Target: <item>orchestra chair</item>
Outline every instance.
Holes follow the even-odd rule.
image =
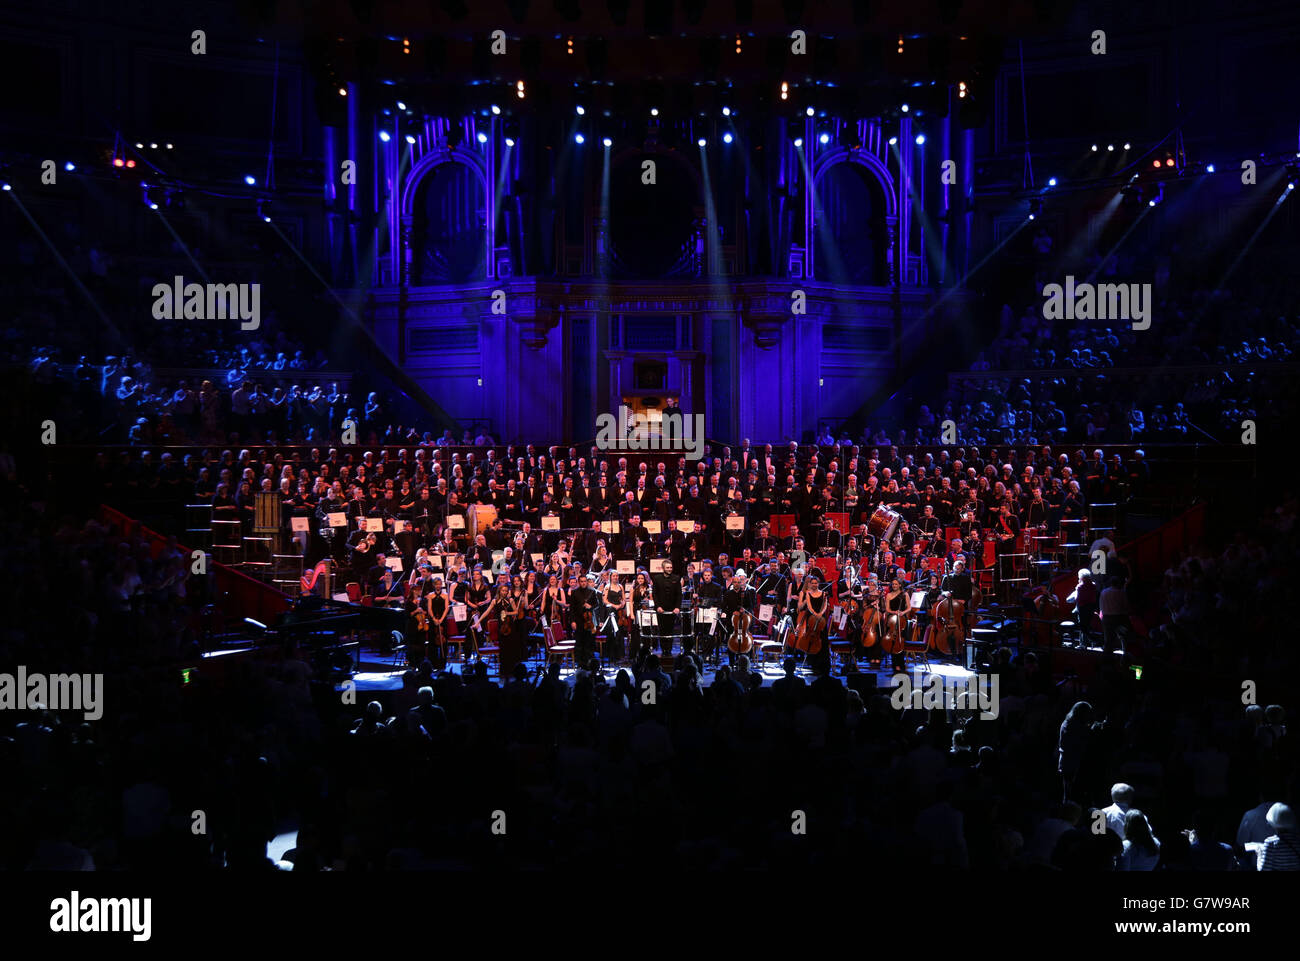
[[[912,638],[916,633],[913,629],[916,622],[915,612],[910,620],[908,629],[905,635],[903,651],[905,668],[908,664],[919,665],[923,673],[929,673],[931,669],[929,665],[929,650],[922,631],[918,639],[915,643]]]
[[[574,661],[574,654],[577,642],[572,637],[564,640],[554,640],[554,635],[549,625],[544,632],[544,639],[546,643],[546,663],[549,664],[553,656],[557,654],[561,656],[561,668],[566,660],[572,665]]]
[[[761,672],[765,672],[765,666],[770,659],[775,659],[779,667],[784,657],[785,649],[785,642],[788,632],[784,633],[777,631],[777,623],[768,623],[766,627],[766,636],[762,638],[755,637],[755,643],[759,653],[758,663]],[[755,623],[763,623],[756,620]]]
[[[500,659],[499,632],[499,622],[494,620],[487,623],[486,639],[480,645],[478,654],[484,661],[497,666],[499,674]]]
[[[449,664],[451,660],[451,648],[455,648],[458,663],[464,665],[464,649],[466,638],[456,634],[456,623],[449,615],[443,624],[442,647],[443,660],[445,664]]]
[[[348,582],[345,587],[346,594],[350,603],[359,604],[362,602],[362,593],[360,584],[357,582]]]
[[[784,643],[780,640],[769,637],[759,644],[759,651],[760,657],[759,661],[760,671],[765,671],[765,665],[771,660],[775,660],[779,668],[783,657]]]

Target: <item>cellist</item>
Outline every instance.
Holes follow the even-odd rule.
[[[741,616],[752,626],[758,594],[749,588],[746,575],[743,570],[738,570],[721,597],[721,608],[727,628],[730,633],[728,644],[729,665],[734,669],[737,665],[738,655],[747,651],[734,649],[741,645],[735,627],[735,615],[739,612],[744,612]],[[752,646],[752,636],[750,642]]]
[[[885,631],[897,632],[898,641],[892,654],[892,667],[895,672],[902,672],[905,664],[902,639],[905,628],[908,609],[908,597],[899,578],[895,577],[891,580],[889,590],[884,598]],[[893,618],[897,618],[896,625]]]
[[[815,570],[810,570],[805,579],[805,587],[800,597],[799,606],[803,616],[798,637],[803,639],[800,647],[808,652],[808,662],[819,667],[819,673],[829,673],[830,654],[827,633],[830,597],[823,591],[819,576]]]

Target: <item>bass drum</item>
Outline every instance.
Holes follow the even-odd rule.
[[[867,534],[876,539],[876,545],[883,545],[890,541],[902,519],[899,513],[883,505],[879,505],[873,512],[868,521],[867,528]]]

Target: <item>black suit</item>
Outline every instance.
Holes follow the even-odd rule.
[[[680,576],[675,572],[670,575],[659,574],[652,577],[652,589],[654,604],[658,611],[660,647],[663,654],[671,656],[674,640],[672,636],[678,633],[679,615],[672,612],[681,608],[682,594]]]

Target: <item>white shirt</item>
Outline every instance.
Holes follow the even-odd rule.
[[[1102,809],[1106,818],[1108,830],[1114,833],[1123,841],[1125,835],[1124,822],[1128,807],[1121,807],[1118,803],[1114,803]]]
[[[1159,841],[1155,840],[1156,850],[1153,854],[1137,848],[1128,840],[1123,841],[1123,850],[1120,856],[1117,869],[1121,871],[1150,871],[1154,869],[1159,860]]]

